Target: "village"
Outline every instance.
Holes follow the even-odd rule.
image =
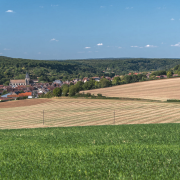
[[[107,76],[95,77],[90,77],[92,78],[85,77],[82,79],[73,79],[72,81],[66,80],[68,81],[56,80],[55,81],[46,83],[38,82],[38,79],[32,80],[34,79],[30,79],[30,77],[28,73],[26,73],[26,75],[25,79],[11,80],[10,81],[9,86],[0,85],[0,92],[1,98],[0,96],[0,101],[4,101],[15,100],[24,99],[29,98],[27,99],[37,98],[44,94],[48,93],[49,91],[53,91],[56,87],[60,87],[65,84],[70,85],[74,85],[78,82],[80,81],[84,83],[85,83],[91,80],[91,79],[96,81],[98,82],[103,78],[105,78],[110,81],[113,81],[114,78],[119,76],[120,75],[116,75],[113,77],[112,78]],[[159,75],[161,76],[156,76],[156,79],[160,79],[167,78],[167,75]],[[126,75],[137,75],[142,73],[130,73]],[[147,73],[146,76],[149,80],[151,73]],[[174,77],[178,76],[178,74],[173,74],[173,78]]]

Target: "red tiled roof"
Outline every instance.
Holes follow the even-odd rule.
[[[32,92],[25,92],[27,93],[22,93],[18,94],[19,97],[28,96],[32,96]]]

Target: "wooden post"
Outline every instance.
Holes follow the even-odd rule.
[[[44,124],[44,109],[43,111],[43,126]]]
[[[115,124],[115,109],[114,111],[114,126]]]

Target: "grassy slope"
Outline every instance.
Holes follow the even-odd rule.
[[[180,160],[179,146],[180,140],[180,124],[154,124],[152,125],[133,125],[111,126],[80,127],[64,128],[31,129],[11,130],[0,130],[0,179],[84,179],[179,179],[180,173]]]

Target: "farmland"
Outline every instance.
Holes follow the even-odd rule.
[[[8,129],[27,128],[50,127],[58,127],[79,126],[102,125],[138,124],[166,123],[180,123],[180,104],[178,103],[153,102],[125,100],[94,99],[81,99],[61,98],[58,99],[45,99],[27,100],[10,102],[6,102],[0,103],[0,129]],[[15,103],[17,103],[16,106],[18,107],[14,107]]]
[[[0,130],[0,179],[139,179],[179,179],[180,173],[179,169],[180,165],[179,159],[180,157],[179,148],[180,124],[152,124],[148,125],[132,125],[110,126],[102,126],[55,128],[27,129],[9,130]]]
[[[168,99],[180,99],[179,87],[180,85],[180,78],[172,78],[168,79],[165,79],[149,81],[133,83],[130,84],[120,85],[112,87],[98,89],[83,91],[81,91],[82,94],[82,92],[86,93],[90,93],[96,95],[99,93],[107,97],[119,97],[134,98],[149,99],[166,101]]]

